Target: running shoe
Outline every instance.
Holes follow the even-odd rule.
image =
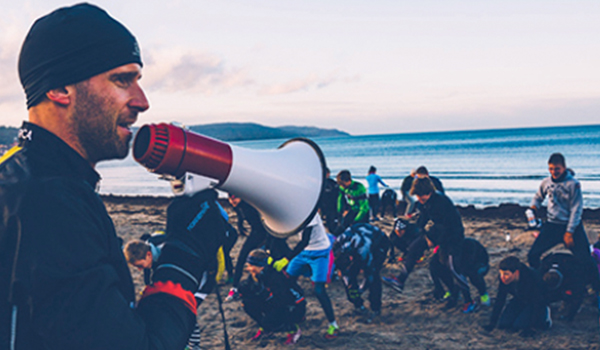
[[[336,327],[332,325],[329,325],[329,327],[325,335],[325,338],[328,339],[335,339],[338,337],[339,333],[339,327]]]
[[[466,314],[469,313],[476,311],[478,304],[474,301],[470,301],[472,302],[466,303],[463,305],[462,312]]]
[[[289,333],[288,332],[287,338],[285,344],[288,345],[292,345],[297,343],[301,336],[301,331],[300,327],[296,326],[297,329],[296,330]]]
[[[490,306],[491,304],[490,298],[488,293],[484,294],[485,295],[480,296],[480,299],[481,305],[486,306]]]
[[[386,276],[382,277],[382,281],[393,289],[399,293],[403,292],[404,285],[405,284],[398,279],[399,278],[393,277],[384,277]]]
[[[232,301],[239,300],[241,297],[237,289],[234,287],[235,288],[231,288],[229,292],[227,298],[226,296],[225,301]]]

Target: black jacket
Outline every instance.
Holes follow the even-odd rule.
[[[0,302],[0,350],[9,348],[11,311],[17,308],[16,349],[162,349],[183,348],[195,322],[195,317],[178,298],[165,294],[157,294],[144,300],[139,307],[134,308],[134,286],[112,222],[101,199],[95,191],[100,177],[82,157],[56,136],[35,125],[24,123],[20,136],[22,149],[0,165]]]
[[[546,296],[544,292],[543,283],[539,272],[521,263],[518,270],[520,275],[519,280],[507,285],[500,280],[499,283],[498,293],[493,307],[490,324],[495,326],[505,305],[506,299],[510,293],[516,300],[527,305],[532,305],[536,314],[539,314],[539,309],[546,307]]]
[[[419,228],[424,228],[430,220],[433,222],[433,228],[427,234],[428,238],[441,248],[450,250],[459,247],[464,237],[464,229],[461,217],[457,209],[453,203],[445,194],[438,192],[434,192],[426,203],[421,206],[421,212],[417,224]]]

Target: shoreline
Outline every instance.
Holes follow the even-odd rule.
[[[526,226],[525,211],[528,207],[517,204],[509,203],[503,203],[496,206],[490,206],[483,208],[479,208],[474,205],[463,206],[461,205],[456,205],[460,213],[463,218],[494,218],[501,219],[522,220],[524,228]],[[173,197],[163,196],[137,195],[125,195],[101,194],[100,196],[103,202],[113,204],[122,204],[129,203],[137,205],[157,206],[168,205]],[[583,212],[583,220],[596,222],[600,222],[600,208],[585,208]],[[219,198],[219,202],[225,207],[229,206],[229,202],[223,198]],[[545,217],[545,208],[542,208],[539,213],[539,217]]]

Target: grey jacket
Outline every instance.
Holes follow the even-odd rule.
[[[567,232],[573,233],[578,225],[581,223],[581,218],[583,210],[583,198],[580,183],[571,174],[567,174],[564,180],[560,182],[554,182],[551,177],[545,178],[542,182],[539,189],[533,199],[530,205],[540,208],[545,198],[548,197],[547,218],[549,222],[563,224],[567,224]]]

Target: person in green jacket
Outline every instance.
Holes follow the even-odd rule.
[[[369,215],[369,207],[366,189],[364,185],[352,180],[350,171],[346,170],[342,170],[337,175],[336,180],[340,187],[340,193],[338,199],[338,211],[342,217],[341,223],[335,231],[334,235],[339,235],[348,227],[356,223],[368,223]]]

